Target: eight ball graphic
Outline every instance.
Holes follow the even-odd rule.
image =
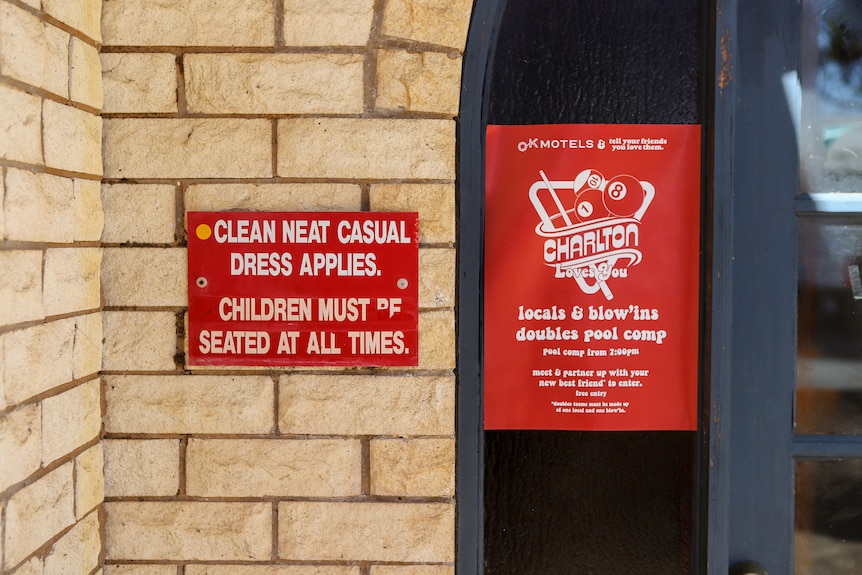
[[[645,195],[643,187],[637,179],[629,175],[619,175],[610,180],[605,188],[603,196],[603,201],[604,205],[611,214],[620,217],[629,217],[636,213],[643,204]]]

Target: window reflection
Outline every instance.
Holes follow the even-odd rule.
[[[797,400],[796,431],[805,434],[862,434],[862,294],[854,290],[854,275],[862,266],[862,218],[823,216],[801,218],[799,224],[799,280]]]
[[[862,280],[859,276],[862,265],[862,212],[857,198],[862,198],[862,0],[808,0],[804,1],[799,81],[801,109],[792,110],[799,124],[800,192],[810,194],[812,209],[799,217],[796,433],[862,435]],[[795,523],[794,570],[795,575],[845,575],[862,573],[862,460],[828,461],[797,461]]]
[[[799,575],[857,575],[862,572],[862,460],[845,460],[841,461],[799,461],[796,466],[795,545],[794,574]]]
[[[804,12],[800,78],[802,93],[800,146],[803,174],[801,191],[811,193],[836,192],[862,192],[862,2],[843,0],[806,1]]]

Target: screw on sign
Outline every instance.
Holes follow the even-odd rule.
[[[607,300],[613,300],[613,293],[607,282],[610,278],[627,277],[627,268],[640,262],[643,256],[638,248],[639,224],[655,195],[655,188],[651,183],[627,174],[620,174],[608,180],[597,169],[584,169],[572,180],[551,181],[543,170],[538,170],[541,178],[530,187],[530,199],[540,218],[535,233],[545,238],[544,251],[545,263],[555,269],[555,277],[573,278],[584,293],[591,294],[601,291]]]

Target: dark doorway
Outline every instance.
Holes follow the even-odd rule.
[[[552,0],[523,0],[500,7],[477,5],[475,19],[487,18],[492,35],[470,41],[487,43],[465,62],[465,79],[472,65],[484,87],[472,94],[467,86],[462,104],[460,313],[459,482],[459,573],[483,572],[488,575],[693,573],[699,540],[693,527],[699,520],[699,448],[704,436],[694,432],[481,431],[481,344],[474,340],[481,327],[481,233],[481,208],[482,182],[473,170],[482,164],[481,147],[469,149],[467,130],[483,133],[485,124],[694,124],[704,122],[705,3],[689,0],[556,2]],[[467,96],[478,99],[480,109],[468,110]],[[481,71],[482,50],[488,55],[487,77]],[[471,554],[468,538],[484,539]],[[479,486],[474,492],[464,483],[473,481]],[[466,162],[477,162],[468,176]],[[475,444],[464,436],[476,432]]]

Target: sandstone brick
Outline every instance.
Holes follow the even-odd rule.
[[[425,308],[450,307],[454,305],[455,297],[455,272],[456,254],[454,249],[438,249],[424,248],[419,251],[420,272],[419,277],[419,306]]]
[[[109,564],[104,566],[104,571],[105,575],[176,575],[178,569],[173,565],[136,564],[121,564],[113,565]]]
[[[41,460],[41,410],[39,404],[28,404],[0,416],[0,493],[14,484],[25,479],[40,468]]]
[[[382,35],[451,47],[463,51],[466,41],[473,1],[469,0],[389,0],[386,5],[382,27]]]
[[[322,497],[352,496],[361,494],[361,449],[358,441],[341,439],[333,440],[320,439],[292,440],[277,439],[221,440],[204,440],[190,439],[187,453],[187,493],[192,496],[211,497],[262,497],[267,496]]]
[[[105,493],[104,488],[104,456],[103,445],[100,443],[95,445],[77,457],[75,462],[76,468],[75,478],[76,482],[75,505],[76,515],[79,519],[87,515],[103,502]]]
[[[0,67],[4,75],[64,97],[68,96],[68,51],[69,35],[58,28],[44,22],[35,15],[4,1],[0,6]]]
[[[103,370],[171,370],[175,368],[174,357],[176,350],[176,316],[170,312],[105,311],[103,315]]]
[[[105,214],[105,223],[101,238],[104,243],[157,243],[168,244],[175,241],[176,227],[176,188],[170,185],[124,184],[103,184],[101,191],[101,199]]]
[[[185,56],[184,65],[188,106],[190,112],[237,114],[360,114],[363,110],[363,56],[354,54],[192,54]]]
[[[42,401],[42,450],[44,463],[48,464],[98,437],[101,425],[100,392],[100,379],[94,379],[58,395],[47,398]]]
[[[37,250],[1,250],[0,255],[0,269],[5,270],[0,276],[0,301],[10,303],[0,307],[0,325],[9,325],[14,323],[39,319],[45,316],[42,300],[42,252]]]
[[[104,288],[104,301],[107,306],[186,306],[188,294],[186,249],[178,248],[105,248],[102,263],[102,281]]]
[[[14,566],[57,534],[74,522],[73,499],[72,464],[70,461],[12,495],[9,499],[6,508],[5,548],[4,567]]]
[[[271,551],[272,506],[268,503],[172,502],[112,502],[105,504],[106,518],[106,558],[112,560],[152,560],[167,559],[179,561],[208,560],[269,560]]]
[[[13,403],[7,399],[6,386],[4,369],[0,369],[0,409],[4,409]],[[0,366],[6,365],[5,357],[4,344],[1,336],[0,339]],[[2,558],[0,558],[0,563],[2,563]]]
[[[101,110],[103,103],[103,93],[101,75],[101,64],[98,51],[95,47],[73,37],[71,43],[70,87],[70,99]]]
[[[100,197],[100,183],[94,180],[74,179],[74,206],[72,218],[75,224],[73,236],[78,241],[99,241],[104,223],[104,214]]]
[[[43,9],[56,18],[73,28],[82,32],[96,42],[101,41],[100,25],[101,5],[101,0],[79,0],[72,2],[65,0],[43,0]]]
[[[450,370],[456,367],[455,355],[455,324],[454,313],[449,311],[433,311],[420,313],[419,322],[419,367],[425,369]]]
[[[453,243],[455,239],[455,186],[450,184],[379,184],[371,186],[369,195],[370,211],[414,211],[419,213],[419,235],[420,243]]]
[[[152,119],[130,118],[104,120],[104,132],[105,177],[118,178],[235,178],[268,177],[272,175],[271,124],[269,120],[228,119]]]
[[[282,375],[279,381],[279,429],[282,433],[299,434],[366,435],[448,435],[454,432],[454,379],[447,377],[398,377],[331,375],[291,375]]]
[[[413,496],[450,497],[454,495],[455,444],[452,439],[376,439],[371,441],[370,448],[371,494],[389,496]]]
[[[6,177],[6,236],[8,240],[22,241],[68,243],[75,241],[89,241],[98,240],[101,229],[101,207],[98,194],[98,182],[65,178],[47,174],[9,168]]]
[[[365,503],[331,502],[281,502],[278,509],[279,516],[278,551],[280,557],[291,560],[336,560],[418,562],[441,562],[454,560],[454,506],[446,504]]]
[[[379,50],[377,62],[377,95],[375,103],[376,107],[387,110],[423,112],[447,114],[454,116],[458,114],[460,96],[461,58],[437,52],[409,52],[401,50]]]
[[[355,211],[361,210],[361,190],[358,185],[350,184],[209,184],[191,185],[186,189],[185,205],[186,211],[218,211],[234,209],[243,209],[263,211]]]
[[[75,329],[73,346],[72,369],[72,379],[79,379],[95,374],[100,370],[102,365],[101,356],[103,327],[101,313],[93,313],[75,317]]]
[[[286,44],[292,46],[365,46],[368,40],[373,14],[374,0],[284,0],[283,32]]]
[[[174,433],[185,434],[210,433],[214,434],[269,433],[273,428],[273,403],[274,386],[270,378],[259,376],[108,376],[106,380],[106,399],[107,411],[105,421],[106,431],[113,433]]]
[[[274,45],[274,20],[273,3],[269,0],[162,0],[158,2],[142,2],[138,0],[104,0],[102,15],[102,30],[104,45],[139,46],[269,46]]]
[[[288,177],[316,177],[378,179],[454,179],[455,122],[444,120],[309,118],[281,119],[278,123],[278,175]]]
[[[35,164],[41,163],[42,159],[41,108],[41,100],[37,97],[7,86],[0,83],[0,109],[4,110],[0,117],[0,158]]]
[[[75,328],[75,318],[67,318],[9,332],[0,336],[3,349],[4,363],[1,367],[6,388],[6,398],[9,403],[19,403],[73,379],[72,367],[74,354]]]
[[[454,575],[455,571],[454,566],[447,565],[372,565],[370,569],[370,575]]]
[[[129,496],[175,496],[179,489],[179,466],[180,448],[178,440],[143,440],[108,439],[103,440],[105,452],[105,492],[108,497]]]
[[[185,575],[360,575],[360,568],[356,566],[326,565],[229,565],[207,564],[191,564],[186,566]]]
[[[12,575],[43,575],[43,563],[40,557],[34,556],[12,572]]]
[[[92,513],[77,524],[53,545],[44,562],[44,575],[78,575],[89,574],[98,566],[101,547],[101,538],[99,532],[99,521],[97,513]]]
[[[76,317],[63,319],[9,332],[0,336],[0,346],[4,360],[0,366],[0,379],[4,384],[7,403],[18,403],[67,382],[97,373],[101,366],[101,314],[95,313]]]
[[[25,242],[48,242],[65,243],[75,241],[75,222],[72,216],[75,209],[75,198],[74,182],[70,179],[11,168],[6,171],[6,212],[8,219],[6,226],[6,239]]]
[[[100,307],[100,279],[99,272],[102,256],[101,250],[97,248],[58,248],[45,250],[43,284],[43,304],[46,315],[70,313],[82,310],[92,310]]]
[[[101,152],[102,122],[99,116],[46,99],[43,103],[44,154],[46,166],[53,168],[88,174],[102,175],[102,156]]]
[[[0,241],[6,239],[6,226],[5,222],[6,216],[5,212],[6,200],[6,170],[0,168],[0,205],[5,206],[0,209]]]
[[[109,113],[174,113],[178,112],[177,101],[177,73],[176,56],[168,53],[103,53],[101,57],[102,67],[102,78],[105,94],[103,111]]]

